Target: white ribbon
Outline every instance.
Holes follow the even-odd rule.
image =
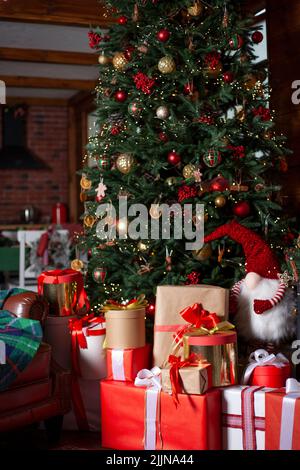
[[[267,366],[271,365],[280,368],[284,366],[289,363],[288,359],[284,355],[280,353],[276,355],[272,354],[269,354],[266,350],[262,349],[258,349],[249,356],[249,363],[244,372],[242,380],[242,385],[247,385],[249,382],[251,376],[256,367],[261,366]]]
[[[283,399],[282,410],[281,424],[280,437],[280,450],[292,450],[293,438],[294,424],[295,414],[296,400],[300,398],[300,383],[296,379],[290,378],[286,382],[286,395]]]
[[[158,398],[162,387],[161,384],[161,369],[156,366],[150,370],[146,369],[139,371],[135,380],[135,386],[147,387],[146,394],[146,408],[145,412],[146,420],[145,425],[144,442],[144,446],[145,450],[156,450],[156,436],[157,432],[156,427],[157,420],[158,402]]]
[[[120,350],[114,349],[111,352],[113,381],[114,380],[125,381],[124,357],[124,350]]]

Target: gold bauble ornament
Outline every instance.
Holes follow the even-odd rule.
[[[215,201],[215,206],[219,208],[220,208],[224,207],[227,201],[226,197],[222,195],[220,195],[216,197],[214,203]]]
[[[135,161],[133,155],[132,155],[128,153],[124,153],[119,155],[116,161],[116,166],[119,171],[124,174],[129,174],[133,167]]]
[[[91,180],[89,180],[86,176],[82,176],[80,183],[81,188],[85,190],[90,190],[92,186],[92,184]]]
[[[104,53],[103,53],[99,56],[98,61],[100,65],[109,65],[107,64],[111,63],[111,58],[108,58],[110,57],[104,55]]]
[[[92,228],[95,223],[96,219],[93,215],[88,215],[84,217],[84,221],[83,221],[85,226],[89,228]]]
[[[188,8],[188,14],[192,16],[198,16],[202,13],[203,7],[201,3],[202,2],[196,1],[193,5]]]
[[[222,64],[218,64],[213,68],[208,67],[204,69],[204,73],[210,78],[217,78],[221,73],[223,69],[222,68]]]
[[[187,164],[183,169],[183,176],[186,180],[187,179],[194,177],[194,173],[196,170],[196,166],[193,164]]]
[[[165,184],[170,187],[174,186],[177,182],[177,178],[175,177],[169,177],[165,180]]]
[[[82,260],[78,259],[74,259],[71,263],[71,269],[75,270],[76,271],[80,271],[84,268],[84,264]]]
[[[210,244],[208,243],[209,244],[204,244],[204,245],[201,249],[197,250],[194,250],[192,253],[193,257],[198,261],[204,261],[208,259],[212,256],[212,249]]]
[[[124,53],[120,52],[119,52],[115,54],[112,60],[113,65],[115,69],[119,71],[123,71],[126,67],[128,63]]]
[[[164,56],[166,57],[162,57],[159,61],[158,66],[159,71],[163,74],[167,74],[172,73],[176,71],[176,65],[174,59],[170,56]]]
[[[148,243],[142,240],[140,240],[137,245],[138,250],[142,252],[146,252],[149,248],[149,247]]]

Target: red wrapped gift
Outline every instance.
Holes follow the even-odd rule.
[[[175,407],[172,396],[166,393],[133,385],[127,382],[119,382],[104,380],[101,384],[102,430],[102,447],[123,450],[141,450],[145,449],[170,450],[221,450],[221,400],[220,391],[214,388],[203,395],[192,395],[180,394],[180,406]],[[152,432],[154,436],[154,445],[151,447],[151,437],[146,434]],[[150,411],[156,408],[156,415],[151,419]],[[156,406],[156,392],[160,397],[160,403]]]
[[[137,374],[141,369],[145,369],[150,367],[152,349],[150,344],[148,344],[143,347],[134,349],[107,349],[107,379],[109,380],[128,381],[133,382]]]
[[[280,388],[285,386],[286,380],[291,376],[291,366],[287,358],[280,353],[276,355],[270,354],[265,350],[259,349],[252,353],[249,358],[249,363],[244,372],[242,382],[244,385],[248,384],[252,386],[259,386],[273,388]]]
[[[282,389],[270,392],[266,394],[266,450],[300,450],[300,383],[295,379],[288,379],[286,385],[286,389]]]

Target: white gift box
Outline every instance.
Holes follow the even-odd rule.
[[[223,424],[222,428],[223,438],[223,450],[265,450],[265,393],[272,390],[271,388],[241,386],[237,386],[227,387],[222,389],[222,416]]]

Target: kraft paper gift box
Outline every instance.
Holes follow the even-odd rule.
[[[142,369],[148,369],[151,364],[152,346],[147,343],[144,347],[133,349],[106,349],[107,357],[107,379],[110,380],[129,381],[133,382],[138,372]]]
[[[274,390],[266,395],[266,450],[300,450],[300,383],[293,379],[288,379],[286,388]],[[294,389],[289,390],[289,384],[293,386]]]
[[[179,383],[179,388],[181,389],[181,393],[201,395],[205,393],[212,385],[212,364],[201,364],[203,365],[182,367],[178,370],[180,382]],[[162,371],[162,388],[164,392],[168,393],[172,393],[172,386],[170,374],[170,368],[163,368]]]
[[[102,447],[120,450],[144,450],[147,439],[146,433],[151,430],[156,434],[156,450],[221,450],[221,406],[220,391],[214,388],[203,395],[191,395],[179,394],[180,403],[176,408],[171,394],[160,392],[160,405],[155,420],[155,427],[153,431],[153,421],[149,420],[148,425],[145,410],[148,390],[144,387],[138,387],[127,382],[120,382],[104,380],[101,383],[102,433]]]
[[[227,387],[222,389],[222,416],[223,426],[222,430],[223,436],[223,450],[265,450],[265,444],[266,415],[265,404],[265,398],[272,389],[253,386],[254,387],[235,385],[237,386]]]
[[[159,367],[163,367],[168,357],[172,352],[172,345],[176,331],[181,326],[187,324],[180,314],[183,309],[195,303],[201,303],[204,309],[215,313],[219,316],[221,321],[227,320],[228,316],[229,294],[229,290],[220,287],[205,285],[198,285],[194,286],[157,286],[156,307],[154,333],[154,340],[153,363]]]

